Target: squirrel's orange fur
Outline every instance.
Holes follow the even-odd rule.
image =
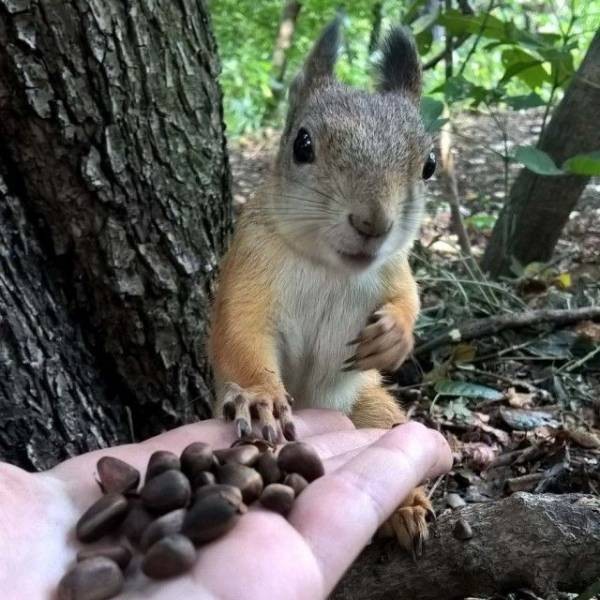
[[[332,24],[317,43],[291,90],[290,109],[274,171],[259,193],[249,203],[237,225],[233,243],[223,263],[215,302],[209,350],[217,382],[217,410],[235,421],[238,435],[248,434],[252,428],[269,440],[276,440],[279,427],[287,439],[295,438],[290,406],[293,396],[298,406],[337,408],[349,415],[357,427],[389,428],[406,420],[405,413],[382,385],[380,371],[397,369],[412,349],[413,330],[419,307],[417,287],[407,262],[407,251],[417,231],[422,210],[423,170],[430,142],[419,117],[420,67],[414,46],[400,30],[393,30],[384,44],[380,91],[372,95],[349,89],[336,82],[332,72],[338,43],[337,24]],[[427,534],[426,517],[432,507],[420,487],[399,507],[388,523],[404,546],[418,552]]]

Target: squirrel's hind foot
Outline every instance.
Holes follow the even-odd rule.
[[[379,533],[386,537],[391,537],[395,536],[399,544],[412,556],[415,561],[422,555],[425,544],[429,536],[428,522],[434,519],[435,515],[432,505],[425,492],[424,488],[420,487],[414,489],[411,493],[384,524]]]

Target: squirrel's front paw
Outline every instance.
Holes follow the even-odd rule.
[[[393,307],[386,305],[374,313],[369,324],[363,330],[359,336],[348,345],[357,344],[356,353],[343,363],[343,371],[374,369],[388,371],[394,371],[398,369],[412,350],[413,346],[412,326],[402,322]]]
[[[256,431],[269,442],[276,442],[279,436],[278,429],[279,427],[285,438],[291,441],[296,438],[295,426],[292,420],[292,411],[291,406],[293,401],[290,395],[283,390],[277,391],[259,385],[244,388],[230,381],[226,386],[222,408],[222,413],[225,418],[234,422],[236,433],[239,438],[247,437]]]

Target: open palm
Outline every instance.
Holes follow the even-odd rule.
[[[287,520],[277,514],[253,507],[227,535],[199,549],[197,563],[190,573],[166,582],[153,582],[134,569],[137,575],[128,577],[122,599],[155,598],[159,599],[202,598],[250,599],[263,597],[315,599],[326,597],[360,551],[406,494],[423,480],[450,469],[450,451],[440,435],[413,422],[387,432],[380,430],[355,430],[347,418],[333,411],[309,410],[299,412],[295,420],[299,435],[315,447],[325,462],[326,475],[313,483],[299,496]],[[144,442],[90,453],[67,461],[45,473],[31,474],[6,464],[0,464],[0,589],[5,598],[31,600],[53,598],[57,583],[73,561],[78,547],[73,535],[74,525],[80,515],[100,495],[94,476],[96,460],[105,455],[116,456],[143,470],[152,451],[163,449],[179,452],[192,441],[204,441],[216,447],[226,447],[234,441],[232,427],[216,419],[179,428]]]

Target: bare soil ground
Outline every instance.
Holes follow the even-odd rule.
[[[600,494],[600,324],[589,321],[559,329],[545,323],[439,348],[416,356],[390,377],[390,385],[411,416],[443,431],[456,454],[454,471],[433,484],[432,497],[438,511],[448,510],[451,502],[489,502],[519,491],[563,493],[572,492]],[[592,180],[568,224],[550,265],[534,265],[516,280],[492,282],[458,252],[456,237],[449,232],[450,214],[441,184],[434,176],[428,187],[427,216],[411,259],[422,290],[423,309],[417,328],[417,345],[468,320],[543,308],[571,309],[600,304],[600,181]],[[464,114],[455,123],[453,148],[463,214],[473,246],[474,257],[480,256],[507,191],[503,162],[498,153],[505,153],[504,130],[510,147],[520,143],[535,143],[540,130],[541,114],[532,112],[495,116]],[[230,145],[236,207],[240,209],[265,176],[279,140],[272,130]],[[509,185],[519,167],[511,164],[508,174]],[[513,595],[509,598],[535,598],[535,594]]]

